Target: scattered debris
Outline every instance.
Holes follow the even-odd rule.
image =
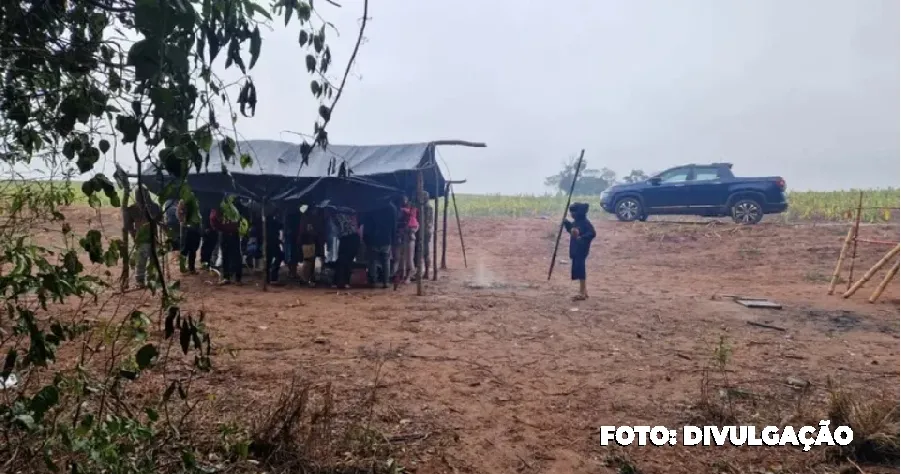
[[[5,379],[0,376],[0,390],[14,388],[18,383],[16,375],[11,372]]]
[[[788,376],[785,382],[790,386],[797,388],[804,388],[810,386],[810,382],[796,377]]]
[[[778,309],[782,309],[782,305],[768,300],[760,299],[736,299],[735,302],[749,308],[759,308]]]
[[[786,329],[782,327],[767,324],[754,322],[752,321],[746,321],[747,324],[752,326],[775,330],[784,332]]]

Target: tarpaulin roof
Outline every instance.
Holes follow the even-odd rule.
[[[239,156],[247,153],[253,161],[248,167],[242,167],[239,159],[226,160],[219,146],[213,146],[207,166],[199,172],[192,169],[188,176],[188,184],[197,195],[230,194],[276,205],[283,203],[299,203],[314,204],[327,199],[333,205],[364,210],[382,206],[388,199],[401,194],[411,196],[415,193],[418,173],[422,172],[424,189],[434,197],[443,195],[446,181],[435,161],[435,146],[445,144],[471,146],[485,146],[464,142],[428,142],[407,144],[358,146],[330,145],[324,150],[318,147],[311,153],[307,164],[302,164],[300,144],[273,140],[250,140],[238,143],[235,152]],[[168,180],[164,171],[152,167],[141,170],[151,190],[161,190]]]

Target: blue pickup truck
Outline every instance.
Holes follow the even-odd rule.
[[[780,177],[734,177],[731,163],[685,165],[666,170],[642,182],[614,185],[603,192],[600,197],[601,207],[622,221],[645,221],[649,215],[693,215],[709,217],[731,216],[737,224],[756,224],[767,214],[783,213],[787,208],[784,179]]]

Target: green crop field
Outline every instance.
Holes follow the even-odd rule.
[[[461,194],[457,193],[456,200],[461,217],[519,217],[554,216],[561,214],[566,201],[566,195],[515,195]],[[854,218],[861,190],[818,192],[810,191],[788,193],[789,210],[778,218],[788,221],[849,221]],[[863,209],[861,218],[862,222],[898,222],[899,212],[888,208],[899,208],[899,188],[863,190]],[[28,187],[42,187],[71,192],[73,204],[87,204],[88,200],[81,190],[81,183],[73,182],[67,185],[61,182],[29,182]],[[598,207],[598,196],[574,196],[573,201],[590,202],[594,216],[603,212]],[[22,183],[0,183],[0,197],[22,190]],[[100,202],[107,206],[108,201],[99,193]]]
[[[538,196],[528,195],[513,196],[457,194],[456,198],[460,214],[464,217],[487,216],[555,216],[562,213],[567,196],[557,195]],[[817,192],[791,192],[788,196],[790,206],[788,211],[779,217],[791,221],[835,221],[850,220],[854,217],[860,196],[860,190]],[[898,222],[898,214],[897,210],[875,208],[899,208],[899,188],[884,189],[864,190],[863,209],[861,219],[865,222]],[[575,196],[572,200],[586,202],[592,205],[592,212],[596,215],[601,212],[598,208],[599,204],[597,196]]]

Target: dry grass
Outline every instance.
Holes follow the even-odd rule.
[[[375,401],[375,396],[367,396],[364,402],[353,411],[364,413],[350,422],[338,413],[331,383],[314,385],[294,379],[282,392],[278,398],[255,422],[250,437],[248,453],[271,473],[389,473],[402,472],[402,468],[390,460],[391,445],[384,435],[371,427],[371,408]]]
[[[858,462],[872,464],[898,465],[901,455],[899,451],[899,400],[886,395],[872,396],[842,389],[830,381],[829,386],[828,416],[832,427],[847,426],[853,430],[854,436],[853,440],[848,446],[836,446],[834,454],[839,461],[848,459]]]

